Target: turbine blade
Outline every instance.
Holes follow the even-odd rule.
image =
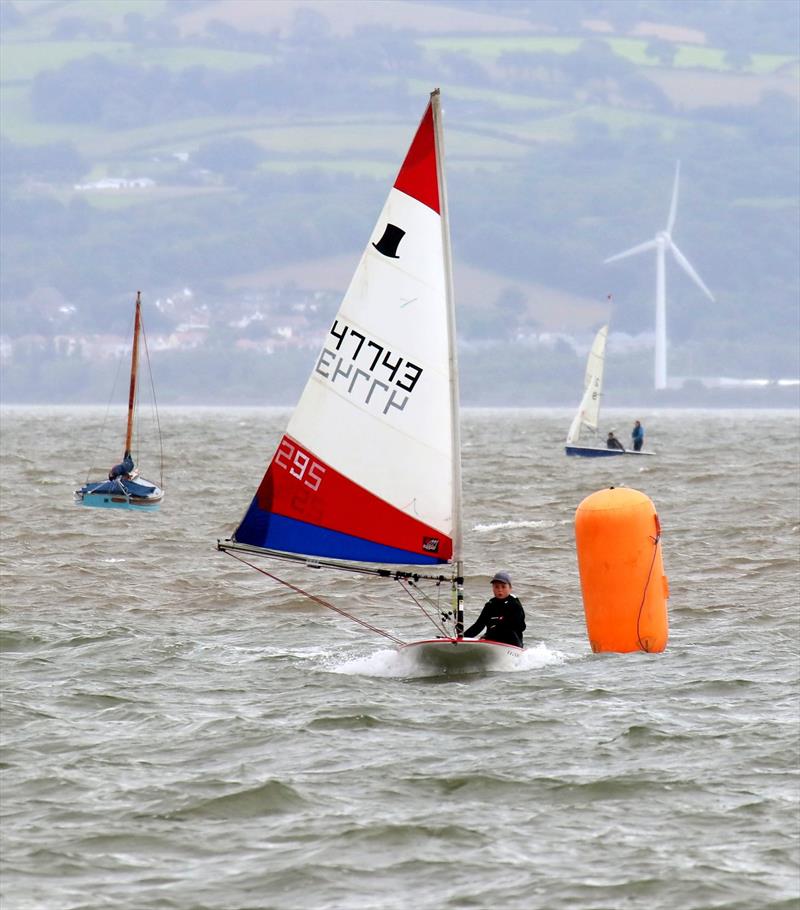
[[[655,240],[650,240],[608,258],[604,260],[604,263],[608,263],[649,250],[655,249],[657,245]]]
[[[676,216],[678,193],[680,166],[680,160],[677,160],[676,166],[671,203],[667,222],[666,231],[668,234],[672,232],[674,225]]]
[[[672,241],[670,247],[675,258],[678,263],[712,302],[715,302],[715,298],[686,258]]]

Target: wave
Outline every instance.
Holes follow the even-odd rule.
[[[518,521],[508,521],[484,524],[478,524],[473,527],[473,531],[483,533],[498,530],[513,530],[527,528],[548,528],[555,527],[559,522],[548,520],[522,520]],[[560,522],[562,524],[567,522]]]
[[[243,819],[293,811],[305,805],[307,801],[292,787],[277,780],[271,780],[260,784],[220,796],[202,800],[192,805],[165,813],[162,816],[174,819],[196,818],[217,819]],[[208,786],[208,781],[203,785]]]

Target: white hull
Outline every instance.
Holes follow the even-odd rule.
[[[516,669],[524,650],[516,646],[480,639],[464,639],[439,638],[412,642],[399,646],[399,652],[414,662],[417,667],[445,672],[476,672],[488,670],[500,671]]]

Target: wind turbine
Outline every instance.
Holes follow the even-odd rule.
[[[654,249],[656,250],[656,308],[655,331],[655,389],[659,390],[667,388],[667,368],[666,357],[667,347],[666,324],[665,255],[667,248],[671,251],[677,262],[709,299],[714,303],[714,297],[692,266],[673,241],[671,234],[675,223],[680,169],[680,161],[677,161],[672,197],[666,228],[658,232],[653,239],[603,260],[608,263]]]

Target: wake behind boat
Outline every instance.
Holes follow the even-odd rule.
[[[627,455],[648,456],[656,453],[644,450],[625,449],[620,442],[618,447],[612,447],[605,443],[601,445],[597,438],[604,368],[605,352],[608,329],[607,324],[598,331],[588,355],[584,383],[584,393],[577,412],[569,428],[565,445],[565,455],[598,458]],[[580,443],[581,434],[585,429],[594,434],[593,444]]]
[[[137,400],[139,352],[139,340],[143,333],[141,314],[141,294],[137,292],[134,321],[127,423],[123,461],[111,468],[106,480],[92,482],[87,479],[87,483],[73,493],[76,504],[91,507],[153,511],[159,508],[164,494],[160,486],[141,477],[136,467],[131,453]]]
[[[230,539],[218,542],[218,549],[311,599],[395,642],[411,659],[434,660],[442,654],[462,667],[484,668],[508,648],[493,642],[463,640],[462,497],[457,354],[450,243],[444,173],[440,98],[438,88],[432,96],[294,413],[246,513]],[[441,640],[405,641],[249,562],[251,556],[278,557],[325,569],[338,569],[397,581],[434,627]],[[449,587],[449,603],[441,596]]]

